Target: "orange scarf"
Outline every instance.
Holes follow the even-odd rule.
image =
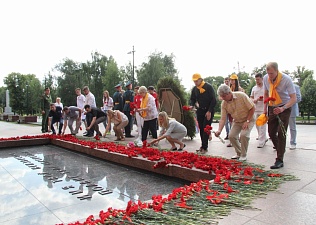
[[[277,91],[276,90],[276,89],[280,82],[282,78],[282,73],[278,72],[278,74],[274,83],[269,79],[268,80],[270,85],[269,90],[269,97],[271,97],[277,99],[273,102],[270,101],[269,104],[270,106],[277,105],[281,104],[282,102],[282,101]]]
[[[200,85],[196,87],[199,89],[200,93],[201,94],[205,92],[205,89],[201,88],[204,86],[205,82],[203,80]]]
[[[147,92],[144,98],[143,96],[141,103],[140,108],[143,109],[147,107],[148,101],[148,94]],[[145,118],[147,116],[147,112],[144,110],[141,114],[140,113],[141,117]]]

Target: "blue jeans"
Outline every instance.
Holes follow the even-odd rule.
[[[52,129],[53,134],[56,134],[56,132],[54,128],[54,124],[58,122],[59,122],[58,129],[59,130],[58,134],[61,134],[62,132],[61,133],[63,125],[63,120],[62,118],[58,119],[56,119],[52,118],[51,127],[51,131]]]
[[[290,117],[289,120],[290,137],[290,145],[294,145],[298,144],[296,142],[297,131],[296,130],[296,117]]]

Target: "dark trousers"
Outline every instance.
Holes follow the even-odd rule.
[[[91,112],[88,112],[86,115],[86,120],[88,128],[89,127],[93,118],[93,116]],[[89,131],[86,133],[90,134],[94,134],[94,127],[91,127]]]
[[[133,118],[130,113],[130,111],[124,111],[124,114],[127,116],[128,120],[129,121],[127,126],[125,126],[125,137],[131,136],[131,128],[132,118]]]
[[[205,115],[207,111],[205,110],[198,110],[197,113],[197,119],[199,126],[200,134],[201,144],[201,148],[204,148],[202,149],[207,150],[208,148],[209,135],[207,135],[204,131],[204,127],[205,129],[206,125],[210,125],[211,126],[213,120],[214,114],[213,112],[211,115],[211,116],[210,120],[207,120],[205,116]]]
[[[54,124],[56,123],[60,123],[58,125],[58,130],[59,130],[58,134],[61,134],[62,132],[61,133],[63,125],[63,120],[62,118],[58,119],[56,119],[52,118],[51,127],[51,131],[52,129],[53,134],[56,134],[56,132],[54,128]]]
[[[289,122],[289,118],[291,113],[291,108],[289,108],[285,110],[281,113],[277,115],[273,114],[273,107],[268,106],[268,111],[269,118],[268,123],[268,129],[269,137],[270,137],[277,152],[277,156],[276,160],[283,162],[286,144],[286,134]],[[285,128],[284,134],[278,118],[279,117],[283,124],[284,130]]]
[[[156,118],[152,120],[144,121],[144,122],[142,130],[142,141],[147,140],[148,132],[150,130],[152,135],[154,139],[157,139],[157,129],[156,131],[157,118]]]
[[[48,132],[48,116],[50,109],[45,109],[45,114],[42,115],[42,132]]]

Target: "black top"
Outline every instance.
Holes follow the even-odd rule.
[[[56,111],[50,110],[49,113],[48,117],[53,117],[54,120],[60,120],[62,117],[62,108],[60,106],[56,106]]]
[[[123,111],[125,111],[129,112],[130,110],[130,102],[133,102],[134,98],[134,92],[129,89],[125,91],[123,95],[123,105],[124,103]]]
[[[200,93],[199,89],[195,86],[192,90],[190,100],[190,106],[195,106],[196,101],[197,102],[199,106],[198,109],[200,110],[207,111],[215,113],[214,110],[216,103],[216,98],[215,93],[213,88],[210,84],[205,82],[205,83],[202,88],[206,90],[205,91],[204,93]]]
[[[106,116],[105,112],[104,112],[100,109],[95,107],[91,107],[91,112],[93,116],[94,117],[98,118]]]
[[[115,110],[117,110],[122,111],[123,109],[124,104],[123,103],[123,96],[121,92],[117,91],[116,91],[113,96],[114,111]]]

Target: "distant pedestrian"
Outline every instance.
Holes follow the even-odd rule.
[[[113,108],[113,101],[112,97],[110,97],[109,93],[106,89],[103,93],[103,105],[102,109],[105,113],[107,117],[107,114],[108,110],[112,110]],[[103,122],[104,128],[108,127],[107,126],[107,119]],[[108,134],[110,134],[111,128],[111,123],[108,131]]]
[[[85,95],[85,106],[88,105],[91,107],[89,108],[96,107],[96,105],[95,96],[90,92],[89,87],[85,86],[83,89],[83,91]],[[87,133],[83,135],[89,137],[94,136],[94,126],[91,126],[91,122],[93,118],[93,116],[91,112],[86,110],[85,109],[86,113],[85,111],[87,125],[87,129],[86,127]],[[88,128],[89,126],[89,130]]]
[[[75,92],[77,96],[76,103],[77,101],[77,106],[82,112],[81,119],[84,124],[85,128],[87,127],[86,122],[86,116],[84,110],[85,100],[85,96],[81,93],[81,89],[76,87]]]
[[[42,96],[42,101],[41,105],[42,111],[42,133],[44,133],[48,132],[48,116],[50,109],[50,104],[52,103],[52,99],[50,93],[50,88],[46,87],[43,95]]]
[[[124,107],[123,99],[123,95],[124,91],[122,90],[122,86],[120,83],[115,86],[116,91],[113,96],[114,108],[112,109],[117,110],[118,110],[122,112],[123,112],[123,105]]]
[[[252,89],[250,96],[255,105],[255,118],[258,118],[262,113],[263,115],[264,107],[264,98],[263,100],[264,92],[263,81],[263,77],[261,73],[257,73],[255,76],[256,84]],[[258,144],[257,148],[263,148],[268,140],[267,137],[266,132],[267,134],[267,129],[266,131],[267,126],[268,125],[264,124],[260,126],[256,125],[257,130],[258,134]]]
[[[134,100],[135,110],[134,108],[136,121],[138,135],[137,142],[141,142],[142,136],[142,129],[144,121],[140,114],[137,112],[135,111],[140,108],[141,104],[142,97],[139,93],[139,86],[136,86],[134,89],[135,97],[134,95]]]
[[[289,120],[290,136],[290,150],[295,150],[297,142],[296,141],[297,132],[296,127],[296,117],[299,116],[299,108],[298,103],[301,102],[301,96],[300,87],[296,84],[294,84],[295,89],[296,93],[296,103],[292,105],[291,113],[290,116]]]
[[[59,97],[56,98],[55,106],[58,106],[62,108],[63,110],[63,103],[61,102],[61,98]]]
[[[228,138],[231,126],[230,119],[229,121],[229,116],[228,114],[225,125],[226,135],[225,140],[226,140],[230,139]],[[225,84],[230,87],[230,78],[228,77],[227,76],[224,80],[224,84]]]
[[[135,136],[131,135],[131,128],[133,124],[133,117],[130,112],[131,110],[130,104],[134,101],[134,93],[132,89],[132,84],[129,80],[126,85],[125,85],[127,89],[126,90],[123,95],[123,105],[124,103],[123,109],[123,113],[125,114],[129,121],[129,125],[127,126],[125,126],[125,137],[128,138],[132,138]]]

